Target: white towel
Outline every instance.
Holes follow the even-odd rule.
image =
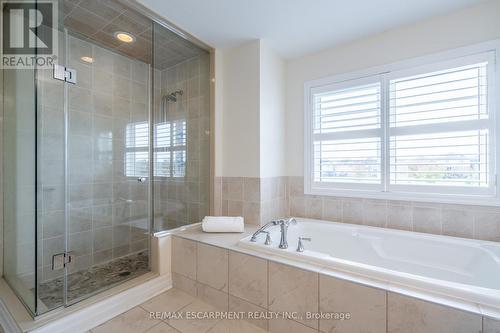
[[[244,232],[244,221],[243,217],[238,217],[216,216],[206,216],[202,221],[202,230],[205,232],[235,232],[239,233]]]

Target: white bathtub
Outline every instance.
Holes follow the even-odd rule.
[[[412,290],[419,290],[434,295],[443,295],[478,306],[480,309],[493,307],[497,312],[500,308],[500,243],[466,239],[356,225],[297,218],[298,223],[289,227],[288,232],[289,248],[285,250],[279,249],[280,232],[278,226],[269,227],[273,243],[268,246],[264,245],[265,235],[261,234],[256,242],[250,242],[250,236],[240,240],[238,246],[308,263],[358,276],[365,277],[393,287],[408,287]],[[313,238],[311,242],[304,242],[305,252],[296,252],[298,236]]]

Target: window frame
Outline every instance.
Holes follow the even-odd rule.
[[[500,97],[499,85],[500,79],[500,73],[498,66],[500,59],[500,40],[496,40],[479,44],[385,65],[345,74],[337,75],[307,82],[304,83],[304,194],[316,195],[353,197],[377,199],[434,202],[457,204],[475,204],[495,206],[500,206],[500,189],[497,180],[497,176],[500,163],[500,149],[499,138],[496,133],[500,127],[500,118],[497,107]],[[447,67],[455,67],[488,61],[488,85],[487,89],[490,145],[489,149],[490,177],[490,185],[485,192],[478,188],[478,191],[470,190],[475,188],[447,186],[405,185],[390,184],[390,175],[389,142],[391,130],[389,120],[390,105],[388,105],[390,80],[403,77],[416,75],[441,70]],[[315,93],[362,85],[369,81],[380,80],[381,86],[381,184],[378,188],[364,184],[314,182],[313,167],[314,160],[313,119],[313,97]],[[467,194],[456,194],[457,190],[467,189]],[[439,193],[433,192],[436,188],[441,189]],[[343,133],[338,133],[340,139]]]

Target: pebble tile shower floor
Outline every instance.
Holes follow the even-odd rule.
[[[68,275],[68,301],[73,302],[83,295],[87,295],[93,292],[107,288],[124,281],[141,275],[149,271],[148,264],[148,251],[143,251],[102,264],[94,266],[89,269],[82,271],[73,273]],[[39,284],[38,293],[39,298],[43,304],[49,308],[53,308],[63,304],[63,293],[62,293],[64,281],[62,277]]]

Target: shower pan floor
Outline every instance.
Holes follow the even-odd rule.
[[[148,251],[141,252],[117,259],[106,263],[93,266],[86,270],[68,274],[68,285],[67,298],[70,303],[99,291],[149,272],[148,261]],[[48,309],[50,309],[63,305],[63,297],[64,279],[62,277],[41,283],[38,288],[38,297]]]

